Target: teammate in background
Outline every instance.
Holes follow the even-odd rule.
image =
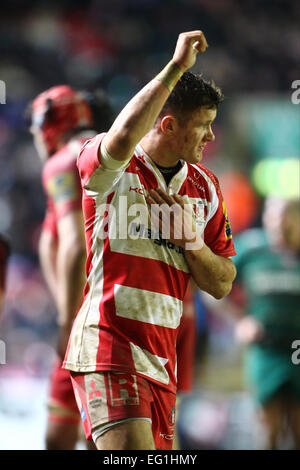
[[[177,417],[180,406],[181,398],[185,395],[191,393],[193,389],[195,365],[196,343],[197,328],[196,327],[196,307],[194,297],[194,293],[197,288],[193,282],[191,281],[188,285],[184,299],[182,315],[179,327],[176,346],[177,360],[177,387],[176,410],[176,415]],[[176,417],[176,428],[173,447],[173,450],[180,449],[180,445],[177,427],[178,421]]]
[[[242,286],[246,296],[246,304],[244,314],[236,326],[236,334],[238,339],[248,346],[245,365],[248,382],[260,407],[260,416],[266,432],[266,440],[264,447],[268,449],[279,449],[282,437],[289,431],[293,439],[294,448],[300,450],[300,379],[299,366],[292,363],[292,342],[300,337],[300,206],[299,201],[287,201],[269,197],[266,201],[263,217],[263,229],[249,229],[237,238],[237,254],[236,261],[238,273],[237,282]]]
[[[48,405],[49,409],[46,438],[46,449],[51,450],[74,449],[79,436],[80,417],[75,400],[69,372],[61,368],[72,323],[81,301],[83,287],[85,282],[85,267],[86,255],[82,211],[82,192],[76,162],[79,151],[84,142],[101,130],[108,129],[112,121],[112,112],[106,96],[100,91],[94,94],[76,92],[67,85],[53,87],[38,96],[32,103],[32,121],[31,130],[38,153],[44,164],[42,177],[44,189],[47,196],[47,209],[39,243],[39,254],[42,270],[57,307],[59,328],[58,351],[59,358],[52,371],[50,396]]]
[[[257,434],[259,448],[272,449],[280,448],[283,435],[289,432],[293,439],[293,444],[296,449],[300,449],[300,381],[299,366],[292,363],[292,343],[300,337],[300,316],[299,312],[300,292],[300,208],[299,201],[290,201],[271,197],[266,200],[263,215],[263,227],[246,230],[235,238],[237,254],[235,261],[238,273],[235,286],[230,296],[218,303],[205,295],[205,301],[211,310],[224,318],[224,313],[229,319],[233,319],[236,338],[247,347],[245,357],[245,378],[258,406],[258,415],[264,430],[264,436]]]
[[[183,303],[183,311],[179,328],[176,347],[177,351],[177,393],[187,393],[191,392],[193,387],[196,344],[197,329],[196,326],[196,307],[194,298],[194,294],[197,288],[191,280],[187,288]]]
[[[72,381],[87,437],[92,437],[98,449],[171,449],[174,432],[176,389],[176,364],[175,343],[187,284],[191,274],[199,288],[221,298],[230,292],[236,271],[231,257],[235,253],[225,206],[216,177],[204,167],[192,164],[200,162],[205,144],[214,139],[211,126],[222,98],[220,90],[200,77],[186,71],[195,64],[197,53],[206,51],[207,43],[201,30],[180,34],[173,57],[161,73],[147,84],[123,109],[108,132],[91,139],[83,148],[77,161],[83,189],[83,205],[88,253],[87,266],[87,281],[82,305],[74,321],[65,359],[64,366],[72,371]],[[163,209],[170,215],[169,206],[174,205],[177,216],[175,228],[174,218],[170,217],[170,235],[161,237],[155,224],[149,228],[149,204],[153,212],[165,202]],[[185,215],[185,234],[173,233]],[[133,204],[139,204],[140,217],[136,217],[138,208]]]
[[[3,311],[4,295],[5,291],[6,275],[6,271],[8,258],[10,253],[10,249],[9,244],[6,238],[4,238],[0,233],[0,318],[1,320],[2,309]]]

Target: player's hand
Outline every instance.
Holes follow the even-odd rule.
[[[235,336],[238,341],[244,344],[249,344],[254,342],[258,342],[263,339],[264,335],[264,328],[261,322],[255,318],[251,316],[246,316],[237,322],[235,329]]]
[[[169,195],[164,191],[158,188],[156,189],[151,189],[146,197],[147,202],[150,208],[151,216],[151,228],[155,231],[159,229],[163,238],[169,240],[176,245],[180,246],[186,250],[200,250],[204,244],[202,237],[197,230],[193,214],[193,210],[191,204],[187,203],[184,198],[176,194]]]
[[[199,30],[194,31],[181,33],[178,38],[174,54],[172,60],[184,71],[185,71],[192,67],[195,63],[197,54],[205,52],[205,51],[208,46],[204,33]]]

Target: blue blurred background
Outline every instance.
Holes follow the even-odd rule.
[[[261,223],[261,210],[264,198],[271,194],[288,198],[299,197],[299,157],[300,141],[299,106],[292,103],[292,83],[299,78],[300,43],[299,39],[300,3],[292,0],[243,0],[109,0],[51,0],[12,0],[1,2],[0,29],[0,80],[6,84],[6,102],[0,105],[0,231],[8,236],[12,249],[8,272],[6,300],[0,330],[0,339],[6,343],[6,365],[0,365],[0,449],[29,448],[42,450],[45,425],[48,375],[55,355],[56,333],[56,314],[53,302],[42,278],[37,255],[37,245],[45,208],[45,199],[40,182],[41,166],[28,131],[25,115],[26,107],[37,94],[51,86],[66,83],[76,88],[92,90],[100,86],[108,92],[116,113],[150,79],[160,70],[171,57],[179,33],[199,28],[204,31],[209,45],[207,52],[199,59],[193,70],[213,79],[226,95],[214,127],[216,141],[208,147],[203,163],[215,172],[220,179],[234,235]],[[204,369],[199,356],[195,373],[195,388],[191,397],[185,400],[181,415],[182,436],[186,446],[195,446],[217,435],[224,448],[251,448],[253,431],[252,410],[253,405],[241,378],[241,351],[232,338],[232,332],[226,322],[210,317],[209,312],[207,322],[209,333],[208,360]],[[206,433],[194,417],[197,409],[200,421],[213,423]],[[186,428],[192,427],[196,436],[188,435]],[[201,332],[201,308],[198,325]]]

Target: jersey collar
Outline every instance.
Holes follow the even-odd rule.
[[[145,157],[141,160],[147,168],[149,168],[156,178],[158,183],[158,187],[166,191],[169,195],[178,193],[187,176],[188,168],[187,163],[181,159],[182,167],[173,177],[167,187],[165,180],[162,174],[154,162],[150,157],[144,150],[140,143],[136,147],[136,157],[143,156]]]

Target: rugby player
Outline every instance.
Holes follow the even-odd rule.
[[[82,211],[82,194],[76,161],[80,149],[84,142],[98,131],[108,129],[111,123],[112,113],[107,97],[100,89],[96,94],[80,93],[65,85],[53,87],[42,93],[33,101],[31,109],[32,115],[31,129],[37,151],[44,164],[42,178],[44,189],[47,196],[47,209],[39,242],[39,257],[44,276],[55,301],[58,313],[59,334],[58,347],[58,359],[52,371],[50,396],[48,406],[49,410],[46,437],[46,449],[51,450],[63,450],[74,449],[79,438],[80,418],[75,400],[69,372],[61,367],[73,319],[80,304],[85,280],[85,265],[86,255]]]
[[[218,88],[186,70],[195,64],[197,54],[206,51],[207,44],[204,34],[197,30],[179,35],[173,58],[160,73],[145,86],[122,110],[107,133],[99,134],[84,145],[77,162],[83,190],[83,207],[88,255],[86,268],[87,276],[83,302],[74,321],[63,367],[71,371],[72,382],[87,438],[92,438],[98,449],[171,449],[174,436],[176,388],[176,340],[188,279],[192,276],[198,287],[217,298],[221,298],[230,292],[236,272],[231,256],[235,254],[227,213],[217,178],[204,165],[199,165],[205,145],[215,138],[211,127],[223,96]],[[177,214],[176,225],[171,213],[168,237],[164,237],[158,208],[170,214],[167,208],[174,206]],[[186,230],[178,236],[179,220]],[[141,217],[137,217],[135,203],[141,211]],[[151,229],[148,224],[151,211]]]
[[[259,417],[263,425],[264,436],[256,446],[266,449],[279,449],[282,444],[282,438],[289,433],[292,438],[291,447],[300,450],[300,381],[299,366],[292,361],[293,342],[300,338],[300,316],[299,311],[300,289],[300,201],[290,201],[271,197],[266,200],[263,216],[263,227],[250,229],[238,236],[236,241],[237,251],[236,263],[238,270],[237,285],[242,287],[246,300],[244,309],[235,309],[235,315],[240,317],[236,325],[236,334],[238,339],[248,346],[245,358],[245,371],[248,384],[256,402]],[[230,307],[227,311],[233,311]]]

